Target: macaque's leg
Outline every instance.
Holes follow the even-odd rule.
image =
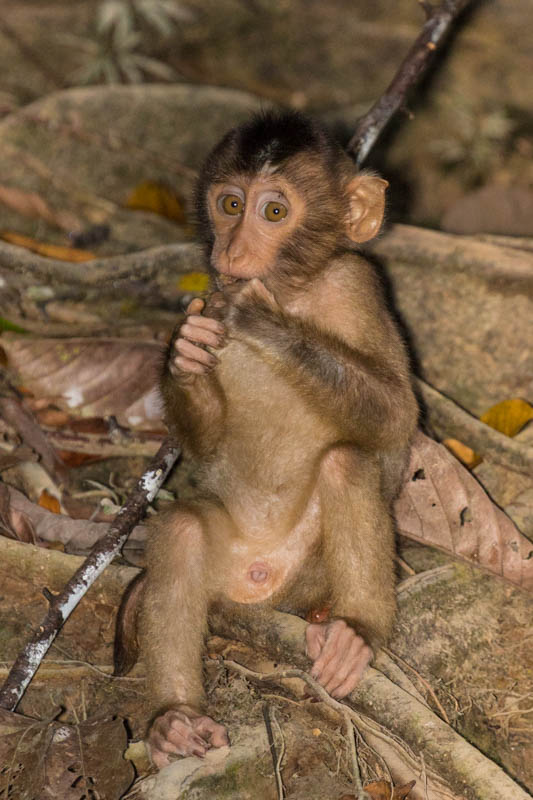
[[[209,557],[209,542],[206,526],[196,514],[188,510],[180,509],[159,522],[151,533],[147,551],[147,579],[140,625],[141,650],[146,666],[149,685],[157,713],[148,737],[153,761],[159,768],[169,763],[169,753],[203,756],[209,747],[218,747],[229,743],[225,728],[203,714],[204,693],[202,681],[202,656],[207,625],[207,608],[211,583],[208,571]]]
[[[328,567],[332,598],[330,614],[332,621],[309,625],[306,633],[308,654],[313,661],[312,675],[334,696],[343,697],[355,688],[372,656],[372,649],[385,642],[391,631],[395,609],[394,570],[394,538],[392,522],[387,505],[380,494],[380,471],[375,461],[346,446],[333,448],[324,459],[319,480],[323,515],[324,557]]]

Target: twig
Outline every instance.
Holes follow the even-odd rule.
[[[276,721],[273,709],[269,705],[268,703],[264,703],[262,711],[266,727],[270,750],[272,758],[278,796],[278,800],[284,800],[285,794],[280,771],[280,768],[284,753],[284,745],[283,738],[281,735],[282,746],[278,755],[277,754],[273,732],[272,728],[271,719]]]
[[[353,726],[357,721],[359,715],[348,706],[332,698],[321,685],[303,670],[295,668],[284,668],[268,673],[259,673],[230,660],[222,659],[222,664],[228,668],[247,678],[258,680],[265,683],[274,682],[289,678],[297,678],[304,681],[323,702],[333,708],[341,714],[345,720],[348,731],[353,736]],[[356,747],[354,738],[352,755],[355,787],[357,792],[357,800],[369,800],[367,794],[362,787]],[[263,709],[269,740],[272,734],[270,724]],[[271,744],[271,750],[274,759],[275,748]]]
[[[61,593],[53,597],[48,612],[33,637],[17,658],[0,692],[0,707],[11,711],[15,709],[45,655],[62,626],[90,587],[122,548],[130,532],[142,517],[148,504],[153,500],[179,455],[179,447],[170,439],[166,439],[162,446],[124,505],[105,537],[97,543],[88,557],[67,583]]]
[[[454,21],[471,0],[445,0],[433,7],[428,3],[421,3],[427,15],[427,19],[420,34],[415,41],[386,91],[359,122],[346,150],[354,156],[358,166],[362,165],[380,135],[393,116],[404,104],[408,92],[421,78],[425,73],[433,56],[448,34]]]
[[[370,797],[364,789],[362,782],[355,738],[355,729],[349,713],[345,712],[344,716],[345,720],[348,743],[349,743],[352,769],[353,782],[357,800],[370,800]]]

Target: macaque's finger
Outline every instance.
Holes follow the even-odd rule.
[[[324,625],[320,624],[309,624],[306,629],[305,635],[306,637],[306,651],[309,658],[314,662],[319,657],[325,642],[325,632]]]
[[[214,320],[209,318],[205,318],[205,322],[215,323],[217,328],[194,324],[187,322],[181,326],[179,335],[195,343],[210,345],[215,348],[220,347],[223,343],[223,338],[224,328]],[[197,319],[196,317],[191,317],[190,320]]]
[[[222,334],[225,332],[225,328],[222,322],[212,317],[200,315],[189,315],[183,325],[188,325],[201,328],[212,331],[216,333]]]
[[[337,652],[339,638],[349,629],[346,623],[342,620],[335,620],[334,622],[326,623],[321,623],[325,632],[325,643],[318,658],[316,659],[310,674],[317,679],[320,679],[324,670],[327,665],[335,656]]]
[[[353,672],[357,665],[362,651],[365,646],[365,641],[361,637],[357,636],[340,643],[337,662],[331,670],[331,661],[328,672],[324,671],[322,677],[324,681],[324,687],[328,693],[333,694]]]
[[[170,372],[175,376],[179,376],[180,372],[193,373],[191,374],[203,375],[209,373],[209,368],[193,360],[181,356],[177,356],[170,365]]]
[[[359,683],[364,673],[372,658],[373,654],[371,648],[365,645],[361,651],[356,665],[353,670],[342,684],[330,694],[339,700],[351,693]]]
[[[194,298],[189,304],[186,310],[186,315],[197,315],[201,313],[205,306],[205,301],[200,298]]]
[[[330,640],[327,639],[323,652],[324,659],[320,668],[320,673],[318,679],[322,686],[326,687],[334,677],[343,664],[351,645],[354,633],[348,627],[344,630],[340,629],[335,630]]]
[[[181,356],[204,365],[209,368],[213,368],[217,363],[217,358],[209,352],[187,340],[179,337],[176,341],[175,348]]]

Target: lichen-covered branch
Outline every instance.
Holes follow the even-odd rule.
[[[50,607],[45,617],[32,638],[17,658],[0,692],[0,707],[11,711],[15,709],[46,653],[63,625],[89,588],[113,559],[120,551],[133,527],[138,523],[144,514],[148,504],[153,500],[179,455],[179,448],[171,439],[167,439],[139,481],[107,533],[95,546],[89,556],[67,583],[61,593],[55,596],[50,595]]]

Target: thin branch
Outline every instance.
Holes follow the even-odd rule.
[[[396,112],[404,105],[407,94],[420,80],[425,73],[435,53],[449,33],[453,23],[459,14],[471,0],[444,0],[435,7],[426,2],[421,3],[426,13],[427,19],[420,34],[412,46],[386,91],[359,122],[347,148],[348,152],[353,155],[358,166],[362,165],[382,132]]]
[[[88,557],[67,583],[61,593],[53,597],[48,612],[32,638],[17,658],[0,692],[0,707],[13,712],[49,648],[63,625],[90,587],[122,548],[130,532],[143,516],[147,506],[153,500],[179,455],[179,447],[170,439],[166,439],[162,446],[124,505],[105,537],[97,543]]]

